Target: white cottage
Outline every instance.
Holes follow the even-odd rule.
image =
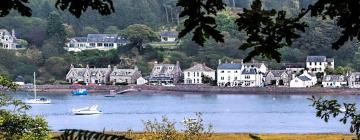
[[[0,48],[5,49],[16,49],[17,43],[17,39],[15,35],[15,31],[13,29],[11,33],[5,29],[0,29]]]
[[[142,77],[140,77],[136,80],[136,84],[139,85],[143,85],[147,83],[148,81]]]
[[[188,69],[184,70],[183,74],[184,76],[184,83],[187,84],[203,84],[203,76],[205,76],[211,78],[213,80],[215,80],[215,70],[212,69],[208,67],[204,64],[195,64],[195,65]]]
[[[360,72],[352,72],[348,78],[348,86],[351,88],[360,88]]]
[[[120,46],[126,45],[129,41],[123,37],[120,36],[116,34],[88,34],[87,37],[75,37],[68,39],[70,41],[66,43],[65,50],[69,51],[78,52],[85,50],[90,50],[94,49],[101,50],[107,50],[116,49]]]
[[[165,32],[161,32],[160,34],[161,42],[175,42],[177,41],[178,33],[179,32],[173,31],[167,31]]]
[[[264,74],[268,72],[268,70],[267,66],[263,63],[245,63],[243,64],[244,68],[256,68],[258,73],[259,72],[260,72]]]
[[[264,85],[264,80],[262,72],[258,71],[258,69],[253,67],[251,68],[244,68],[241,73],[239,82],[240,81],[239,85],[243,87],[260,87]]]
[[[307,73],[307,71],[303,71],[305,72],[299,76],[298,76],[294,78],[290,81],[290,87],[298,87],[296,88],[303,87],[310,87],[314,86],[317,82],[317,80],[316,76],[314,76],[310,74]]]

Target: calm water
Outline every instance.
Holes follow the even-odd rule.
[[[158,93],[150,94],[137,93],[131,94],[119,95],[113,98],[105,97],[103,95],[73,96],[66,94],[62,94],[40,93],[40,96],[45,96],[51,98],[53,103],[49,105],[33,105],[32,109],[28,112],[33,115],[42,115],[48,122],[52,130],[57,130],[67,128],[74,128],[94,130],[102,130],[104,127],[106,130],[123,131],[130,129],[137,131],[143,131],[143,125],[142,120],[147,120],[156,118],[161,120],[161,116],[166,115],[171,119],[179,122],[186,117],[195,116],[194,112],[202,112],[206,123],[212,122],[215,132],[244,132],[267,133],[309,133],[322,132],[326,133],[333,132],[348,133],[348,126],[343,125],[336,120],[326,123],[315,117],[314,109],[310,106],[311,102],[307,100],[309,96],[299,95],[293,95],[291,96],[283,95],[211,95]],[[72,108],[78,108],[93,105],[98,104],[100,110],[105,114],[90,116],[76,116],[71,113]],[[349,96],[326,96],[330,99],[337,99],[343,102],[355,102],[359,104],[360,96]],[[18,99],[25,99],[33,93],[17,93],[12,95]],[[181,128],[181,124],[178,124],[178,128]]]

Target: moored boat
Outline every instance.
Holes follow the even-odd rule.
[[[98,105],[93,105],[93,106],[76,109],[72,109],[74,110],[72,111],[74,115],[88,115],[101,114],[102,112],[98,110],[97,111]]]
[[[85,89],[78,89],[76,90],[71,92],[73,96],[74,95],[87,95],[88,93],[89,92]]]

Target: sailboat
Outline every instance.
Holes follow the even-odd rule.
[[[101,114],[102,112],[98,110],[97,111],[98,105],[91,105],[93,106],[76,109],[73,109],[72,111],[74,115],[88,115]]]
[[[34,71],[34,82],[33,80],[34,84],[33,82],[34,92],[34,98],[32,99],[28,99],[24,102],[27,104],[50,104],[51,102],[51,100],[46,98],[37,98],[36,85],[36,74]]]

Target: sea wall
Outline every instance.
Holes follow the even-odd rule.
[[[203,93],[226,94],[310,94],[353,94],[360,94],[360,89],[350,88],[322,88],[320,87],[302,88],[274,87],[251,87],[247,88],[241,87],[221,87],[205,85],[177,85],[173,87],[157,86],[142,85],[142,86],[133,85],[123,86],[110,85],[92,86],[84,86],[62,85],[38,85],[36,89],[40,92],[67,92],[72,91],[79,88],[83,88],[87,89],[91,92],[107,92],[110,90],[114,90],[119,91],[124,90],[129,88],[133,88],[138,89],[143,91],[172,92],[180,92]],[[22,86],[17,90],[24,91],[32,91],[34,87],[30,86]]]

